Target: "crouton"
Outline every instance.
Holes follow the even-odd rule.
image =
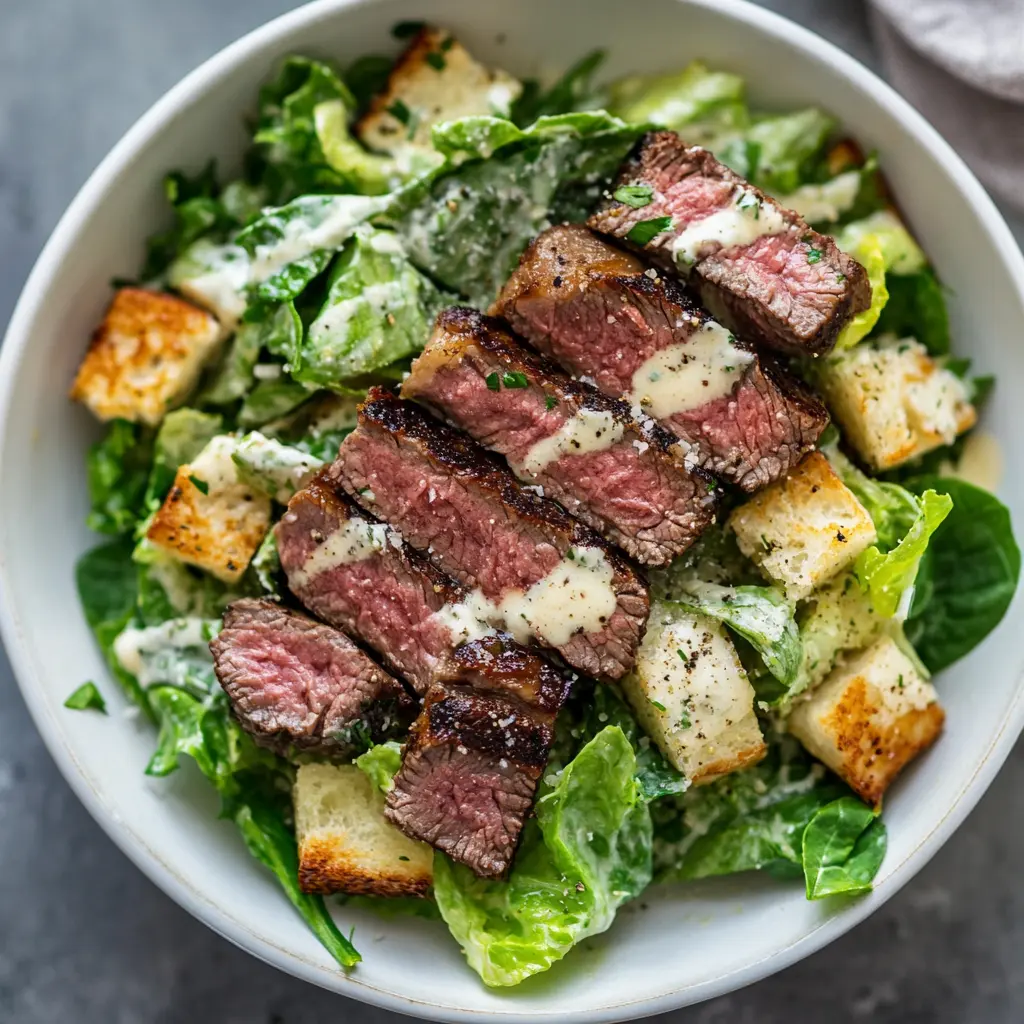
[[[522,90],[522,84],[501,70],[491,71],[474,60],[465,48],[446,31],[425,26],[416,36],[391,71],[386,89],[374,99],[369,110],[356,126],[356,134],[368,147],[400,159],[419,153],[436,155],[431,143],[432,125],[472,115],[508,116],[513,102]]]
[[[385,797],[356,765],[305,764],[298,767],[293,795],[298,846],[300,886],[304,892],[329,894],[339,892],[380,896],[425,896],[432,885],[432,849],[427,844],[413,840],[388,823],[384,815]]]
[[[824,455],[813,451],[789,474],[752,497],[733,512],[728,521],[742,552],[754,561],[768,577],[782,585],[788,598],[798,601],[851,564],[853,560],[876,540],[876,531],[871,517],[852,491],[844,485]]]
[[[147,530],[146,538],[181,561],[194,565],[229,583],[240,579],[270,527],[271,499],[240,479],[232,457],[236,446],[235,438],[223,435],[212,439],[192,463],[180,466],[171,489]]]
[[[811,595],[796,612],[803,649],[803,656],[796,681],[789,691],[791,697],[817,686],[831,671],[843,652],[859,651],[881,635],[888,623],[876,611],[853,573],[848,571]]]
[[[865,802],[878,806],[884,793],[903,767],[938,737],[945,717],[933,686],[920,676],[914,664],[890,637],[884,637],[834,670],[808,699],[796,705],[788,718],[788,728],[814,756],[842,777]]]
[[[623,682],[624,691],[639,721],[675,768],[694,784],[705,783],[760,760],[766,749],[754,710],[754,692],[733,645],[721,624],[704,616],[678,611],[656,602],[632,673]]]
[[[84,403],[100,420],[123,419],[155,426],[169,410],[182,403],[198,381],[199,375],[224,336],[216,318],[176,296],[137,288],[119,289],[93,339],[72,385],[71,397]]]
[[[818,364],[818,381],[833,414],[845,436],[866,463],[876,470],[886,470],[955,440],[959,434],[975,425],[977,417],[962,379],[930,357],[923,345],[912,339],[899,340],[891,335],[874,343],[867,342],[835,354]]]

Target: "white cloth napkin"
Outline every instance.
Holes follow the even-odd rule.
[[[1024,0],[870,0],[874,8],[872,22],[883,65],[890,80],[950,142],[995,196],[1024,211]]]

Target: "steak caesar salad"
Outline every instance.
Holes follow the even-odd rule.
[[[748,106],[742,77],[694,63],[679,72],[593,84],[602,54],[588,55],[549,88],[481,65],[448,30],[403,22],[398,60],[368,55],[344,71],[308,56],[289,57],[263,89],[241,174],[223,183],[212,166],[164,181],[174,221],[152,240],[137,281],[119,283],[71,390],[107,427],[89,453],[90,528],[107,536],[76,567],[84,613],[126,699],[154,723],[155,750],[145,772],[165,777],[189,759],[220,793],[223,812],[341,966],[357,964],[359,937],[342,935],[323,898],[441,919],[486,985],[508,987],[550,967],[652,885],[758,870],[805,887],[808,900],[867,892],[886,854],[883,796],[899,772],[939,738],[945,714],[930,677],[974,649],[1006,613],[1021,565],[1006,508],[978,484],[988,443],[974,425],[993,382],[952,351],[945,292],[878,168],[822,109],[759,113]],[[109,694],[87,682],[66,705],[104,712]]]

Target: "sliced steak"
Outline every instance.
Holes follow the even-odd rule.
[[[656,271],[581,226],[565,225],[548,229],[530,245],[495,306],[518,333],[573,374],[592,380],[605,394],[626,399],[681,440],[687,466],[699,466],[751,492],[786,473],[814,444],[829,420],[825,408],[809,390],[769,358],[760,356],[695,305],[679,282]]]
[[[336,493],[321,473],[293,498],[276,529],[280,560],[292,592],[316,616],[347,631],[378,653],[388,666],[405,677],[418,693],[424,693],[446,657],[465,636],[450,609],[459,607],[466,594],[459,585],[409,550],[395,531],[373,519],[343,494]]]
[[[554,503],[525,490],[504,465],[479,445],[436,420],[417,405],[374,389],[360,410],[359,425],[343,442],[337,461],[328,469],[330,480],[396,528],[411,545],[472,590],[480,617],[502,626],[520,641],[535,639],[559,651],[570,665],[591,675],[618,680],[631,667],[646,624],[650,601],[646,586],[631,565],[589,529]]]
[[[788,353],[817,355],[828,352],[850,317],[870,306],[871,290],[864,267],[837,248],[834,240],[811,229],[797,213],[785,209],[727,168],[703,147],[689,147],[675,132],[661,131],[644,135],[621,170],[616,185],[632,187],[636,203],[646,197],[635,189],[651,190],[646,205],[629,205],[610,195],[588,221],[592,228],[630,242],[690,279],[703,304],[726,325],[777,350]]]
[[[608,397],[590,385],[572,379],[524,349],[499,321],[469,309],[454,307],[440,314],[433,336],[402,385],[402,396],[417,399],[485,446],[505,456],[514,473],[642,563],[661,566],[684,551],[714,519],[719,496],[712,477],[687,469],[674,437],[648,419],[643,427],[632,416],[627,403]]]
[[[536,784],[546,764],[553,735],[555,717],[567,691],[566,681],[550,664],[520,646],[495,638],[466,644],[457,651],[451,679],[438,681],[431,686],[404,753],[403,764],[387,797],[386,816],[407,834],[425,841],[487,878],[503,875],[512,858],[525,815],[532,804]]]
[[[349,757],[365,749],[366,741],[380,742],[407,729],[418,709],[401,684],[373,661],[342,632],[270,600],[242,599],[229,606],[224,616],[224,629],[210,644],[218,680],[230,698],[233,715],[258,743],[284,755],[294,748],[326,756]]]

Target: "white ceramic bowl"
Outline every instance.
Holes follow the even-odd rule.
[[[66,778],[111,837],[159,886],[211,927],[262,959],[328,989],[393,1009],[436,1019],[607,1021],[660,1012],[728,991],[778,970],[817,949],[868,915],[922,867],[968,813],[992,779],[1024,724],[1021,682],[1024,646],[1007,625],[937,682],[949,716],[945,737],[898,784],[885,805],[891,843],[874,892],[864,899],[827,905],[806,903],[801,888],[758,877],[738,877],[650,893],[643,908],[625,909],[609,934],[586,944],[548,974],[509,992],[489,992],[468,969],[442,925],[419,920],[380,920],[365,912],[338,911],[366,959],[350,974],[341,973],[290,907],[269,875],[248,856],[230,824],[216,820],[216,798],[197,775],[187,769],[164,781],[141,774],[155,740],[148,727],[121,714],[115,695],[110,718],[67,711],[60,704],[80,681],[99,678],[108,697],[116,693],[79,610],[71,571],[77,557],[96,540],[86,530],[85,446],[99,433],[87,413],[66,401],[67,388],[91,331],[108,300],[111,276],[131,274],[139,265],[143,240],[165,217],[159,179],[169,167],[198,167],[213,154],[229,169],[245,146],[242,116],[251,110],[258,85],[282,55],[299,50],[345,61],[393,47],[388,28],[400,18],[427,18],[452,27],[480,57],[522,75],[559,69],[597,45],[610,50],[609,74],[680,67],[693,57],[744,75],[756,105],[784,109],[815,102],[834,112],[867,150],[877,149],[903,209],[953,294],[951,310],[958,352],[999,377],[985,426],[1003,439],[1008,468],[1003,496],[1024,524],[1024,445],[1008,443],[1024,436],[1024,260],[996,209],[956,155],[906,103],[849,56],[786,20],[739,0],[634,0],[629,4],[591,0],[424,0],[369,3],[323,0],[280,18],[229,47],[187,77],[137,123],[90,178],[54,232],[24,289],[0,356],[0,581],[3,597],[3,637],[32,715]],[[1006,621],[1020,621],[1020,600]]]

